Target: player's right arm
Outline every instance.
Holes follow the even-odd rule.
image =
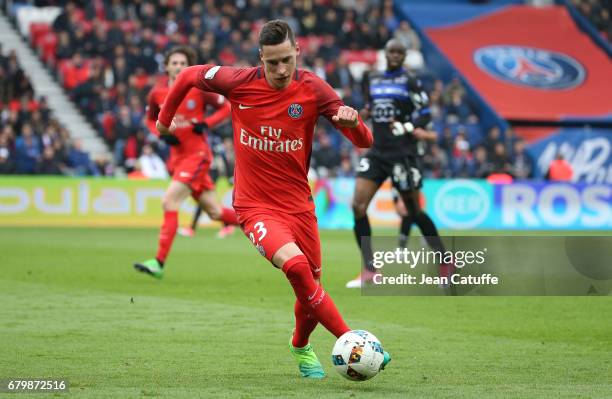
[[[150,93],[148,98],[147,107],[145,118],[145,124],[154,135],[158,136],[160,140],[164,141],[167,145],[178,145],[180,142],[176,136],[172,135],[170,130],[165,133],[161,133],[156,127],[156,123],[160,109],[159,105],[157,101],[155,93],[155,88]]]
[[[156,125],[157,129],[161,135],[170,134],[176,127],[172,121],[180,104],[183,100],[191,88],[196,86],[198,75],[198,70],[193,68],[200,68],[200,66],[186,67],[176,78],[167,95],[164,103],[160,110]]]
[[[373,142],[373,137],[371,131],[363,121],[356,110],[350,107],[344,105],[342,101],[328,83],[319,78],[314,76],[311,82],[315,87],[317,95],[317,101],[319,109],[319,114],[324,116],[346,137],[356,146],[360,148],[368,148],[372,146]]]
[[[212,65],[197,65],[186,68],[179,74],[166,97],[166,100],[159,113],[157,124],[158,131],[161,133],[172,130],[171,123],[178,107],[191,88],[195,87],[206,92],[214,92],[228,98],[232,89],[245,80],[250,70],[251,69],[245,68],[224,67]]]

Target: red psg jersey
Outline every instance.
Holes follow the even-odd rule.
[[[195,155],[199,155],[211,158],[211,152],[206,134],[197,135],[193,131],[193,121],[198,123],[205,122],[211,129],[229,116],[230,110],[224,97],[214,93],[193,89],[188,92],[176,111],[175,120],[177,127],[174,133],[180,140],[180,144],[171,148],[171,158],[175,159]],[[147,127],[157,134],[155,124],[160,110],[170,89],[167,78],[160,81],[150,92],[148,100],[147,119]],[[217,111],[208,117],[206,117],[207,106],[213,106]]]
[[[240,68],[205,65],[186,68],[178,77],[159,116],[159,122],[169,127],[177,102],[194,86],[204,91],[218,93],[231,100],[232,116],[236,156],[234,206],[238,208],[262,208],[294,213],[312,210],[314,206],[307,177],[315,127],[318,117],[322,115],[331,120],[343,103],[331,87],[311,72],[296,70],[294,78],[286,88],[279,90],[270,87],[265,78],[262,67]],[[361,120],[356,129],[335,126],[358,147],[369,147],[372,143],[372,134]]]

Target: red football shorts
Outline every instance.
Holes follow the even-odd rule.
[[[197,201],[203,192],[215,189],[214,188],[214,183],[209,175],[210,163],[210,159],[198,155],[174,160],[173,165],[174,169],[172,179],[173,180],[180,182],[190,187],[191,191],[191,196]]]
[[[235,208],[242,230],[259,251],[261,255],[265,257],[271,262],[274,255],[281,247],[292,242],[297,245],[307,258],[315,280],[321,277],[321,253],[317,219],[313,210],[295,214],[263,209],[243,209]]]

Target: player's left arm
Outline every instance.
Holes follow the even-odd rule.
[[[356,146],[360,148],[370,148],[373,142],[373,137],[370,130],[360,117],[356,110],[345,105],[331,86],[319,78],[315,78],[312,83],[316,85],[315,90],[317,94],[317,101],[319,114],[324,116],[346,137]]]
[[[211,115],[204,119],[204,123],[206,123],[208,127],[213,128],[228,119],[229,119],[231,112],[231,106],[229,102],[226,98],[220,95],[216,94],[207,93],[205,95],[211,99],[206,103],[212,106],[217,109]]]
[[[431,111],[429,105],[429,97],[418,78],[411,77],[408,81],[409,94],[416,113],[416,117],[413,122],[414,127],[426,129],[431,121]]]
[[[248,72],[252,72],[253,68],[244,68],[224,67],[207,64],[187,67],[178,75],[169,92],[158,116],[157,127],[158,131],[163,134],[172,131],[175,127],[172,120],[180,103],[185,97],[191,88],[196,87],[205,92],[213,92],[224,96],[230,99],[232,89],[250,76]]]
[[[154,88],[149,94],[147,102],[147,106],[145,118],[145,124],[153,134],[163,141],[168,145],[172,146],[180,144],[180,140],[174,135],[169,133],[162,134],[156,127],[156,123],[160,109],[159,105],[156,98],[156,89]]]
[[[420,81],[414,77],[410,77],[407,83],[407,89],[409,96],[409,100],[396,100],[396,106],[401,110],[402,118],[391,123],[392,133],[398,137],[405,134],[414,134],[419,139],[430,140],[429,135],[427,133],[429,124],[431,123],[431,111],[429,107],[429,97],[423,88]]]
[[[193,122],[193,129],[196,134],[203,134],[205,130],[213,128],[228,119],[231,113],[231,104],[222,96],[217,94],[202,92],[206,104],[216,108],[216,111],[209,116],[205,117],[202,122]]]

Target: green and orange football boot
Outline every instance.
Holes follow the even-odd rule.
[[[307,378],[320,379],[325,377],[325,373],[319,360],[314,352],[310,343],[302,348],[295,348],[290,341],[289,345],[290,351],[297,362],[300,373],[302,377]]]

